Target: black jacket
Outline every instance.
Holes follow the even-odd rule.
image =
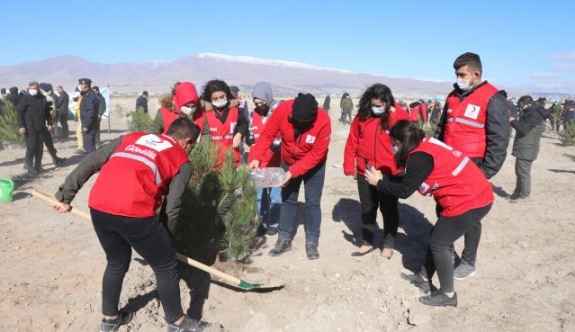
[[[492,178],[501,168],[506,158],[511,129],[509,122],[510,115],[518,113],[515,107],[507,100],[507,96],[505,90],[501,90],[491,97],[487,104],[486,137],[486,151],[483,160],[478,160],[475,158],[474,162],[479,166],[481,170],[488,179]],[[447,119],[447,104],[446,102],[440,122],[434,136],[443,142],[443,128],[445,127]],[[464,92],[454,85],[456,94],[462,101],[479,87],[486,83],[486,81],[468,92]]]
[[[40,92],[34,96],[27,94],[23,96],[18,104],[17,110],[18,122],[20,128],[24,128],[28,131],[40,132],[44,129],[46,125],[52,125],[52,119],[50,113],[51,108],[46,99]]]
[[[69,95],[65,92],[67,91],[63,91],[59,96],[56,102],[56,109],[59,115],[60,114],[68,114],[69,110]]]
[[[516,131],[512,153],[516,158],[530,160],[536,160],[540,147],[540,138],[545,130],[545,120],[546,110],[537,104],[533,104],[522,111],[518,120],[511,121],[510,124]]]
[[[98,116],[99,102],[95,92],[90,89],[86,91],[81,92],[82,98],[80,105],[80,114],[82,127],[86,127],[90,130],[95,129],[97,124]]]
[[[136,101],[136,112],[139,108],[143,108],[144,113],[148,113],[148,100],[142,95],[138,97]]]
[[[98,116],[101,117],[106,111],[106,102],[104,97],[99,93],[95,94],[97,95],[99,105],[98,106]]]

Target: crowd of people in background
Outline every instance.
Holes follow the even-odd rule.
[[[209,135],[213,144],[219,148],[218,165],[224,164],[227,151],[232,151],[234,165],[247,164],[251,170],[269,167],[281,167],[286,173],[281,187],[258,188],[257,205],[260,218],[259,236],[278,236],[269,256],[278,257],[290,250],[298,227],[296,220],[298,196],[303,184],[305,191],[305,249],[308,260],[320,259],[321,201],[325,178],[327,155],[332,133],[331,96],[327,93],[321,108],[314,94],[302,92],[283,102],[275,97],[270,82],[257,82],[251,92],[252,109],[238,87],[217,79],[208,81],[199,88],[191,81],[177,82],[163,99],[147,133],[128,134],[95,153],[100,142],[100,123],[107,106],[98,88],[87,78],[78,79],[77,95],[69,96],[60,85],[54,93],[51,84],[32,81],[26,90],[20,91],[15,87],[2,91],[2,103],[11,102],[17,109],[19,132],[26,137],[25,167],[30,175],[41,174],[43,145],[47,147],[55,166],[61,166],[66,160],[57,156],[53,140],[67,140],[69,136],[68,118],[70,101],[76,101],[78,153],[89,156],[68,178],[59,191],[60,212],[69,212],[69,204],[87,177],[78,180],[79,171],[104,169],[89,199],[95,228],[107,254],[108,265],[114,280],[104,284],[104,326],[112,330],[130,320],[117,311],[121,281],[127,269],[124,251],[122,261],[114,259],[117,247],[102,232],[112,232],[124,236],[126,231],[106,225],[111,221],[128,225],[132,219],[147,220],[155,217],[155,210],[162,201],[159,197],[168,190],[173,223],[177,222],[179,198],[174,196],[182,191],[182,183],[189,181],[190,163],[185,157],[202,137]],[[540,139],[549,118],[561,118],[553,126],[558,130],[561,123],[565,129],[575,122],[575,102],[566,99],[560,112],[555,111],[556,103],[546,110],[545,99],[536,100],[527,95],[515,100],[482,78],[482,62],[476,53],[464,53],[454,60],[456,83],[447,97],[422,98],[410,103],[394,97],[391,87],[381,83],[372,84],[364,90],[356,105],[350,93],[344,91],[339,102],[341,126],[350,126],[344,152],[343,172],[356,180],[361,209],[361,246],[351,256],[362,257],[379,248],[374,239],[378,209],[383,216],[383,243],[380,256],[391,259],[400,219],[397,200],[407,198],[415,192],[434,197],[438,219],[431,233],[429,247],[420,271],[409,278],[412,283],[428,294],[419,300],[430,306],[458,306],[453,279],[462,280],[475,275],[483,220],[488,214],[494,201],[493,190],[489,180],[499,172],[506,158],[512,127],[516,132],[511,153],[515,158],[516,185],[508,200],[517,203],[531,195],[531,167],[539,152]],[[146,186],[153,189],[153,197],[143,189],[138,202],[146,201],[146,213],[108,203],[96,195],[107,186],[124,181],[126,186],[139,187],[138,180],[129,178],[129,172],[114,173],[132,167],[165,171],[168,177],[146,179]],[[155,270],[165,268],[166,275],[158,275],[160,298],[172,331],[191,331],[198,326],[182,313],[178,304],[179,296],[174,287],[174,257],[170,256],[154,265],[154,255],[148,259]],[[133,146],[152,147],[150,140],[169,141],[170,148],[157,159],[141,156]],[[135,109],[148,114],[149,92],[143,91],[136,101]],[[455,252],[453,242],[464,237],[465,246],[460,256]],[[148,245],[126,240],[126,245],[146,251]],[[166,230],[160,227],[155,231],[159,241],[165,241]],[[117,200],[129,206],[134,198],[120,195]],[[439,289],[431,282],[437,271]],[[122,273],[111,272],[115,265]]]

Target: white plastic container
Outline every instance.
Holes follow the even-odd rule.
[[[264,168],[253,171],[250,174],[252,180],[257,187],[267,188],[272,187],[279,187],[284,182],[285,176],[285,172],[282,168],[278,167],[267,167],[269,168]]]

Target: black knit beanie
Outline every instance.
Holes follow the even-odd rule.
[[[317,116],[318,110],[318,103],[313,95],[308,93],[307,94],[299,93],[295,99],[292,108],[292,117],[297,120],[302,122],[314,120]]]

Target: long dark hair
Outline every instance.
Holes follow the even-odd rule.
[[[377,99],[386,103],[386,110],[381,116],[382,125],[385,130],[389,129],[388,126],[389,108],[394,106],[394,98],[391,89],[387,86],[380,83],[376,83],[367,88],[361,97],[359,103],[358,115],[361,120],[365,120],[371,117],[371,99]]]
[[[400,120],[392,127],[389,134],[392,139],[398,141],[400,144],[395,155],[395,160],[396,164],[400,169],[406,166],[409,153],[419,146],[421,142],[425,137],[424,131],[418,128],[414,122],[407,120]]]
[[[233,95],[229,86],[225,81],[215,79],[207,82],[204,87],[202,98],[205,102],[211,103],[211,96],[213,92],[221,91],[225,93],[227,98],[228,102],[234,99],[236,99]]]

